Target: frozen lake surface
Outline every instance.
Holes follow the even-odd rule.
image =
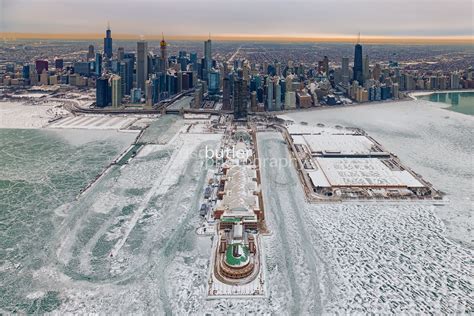
[[[470,260],[473,255],[469,231],[472,170],[471,117],[423,105],[423,101],[320,110],[290,114],[296,121],[361,127],[437,187],[447,193],[451,203],[444,207],[413,203],[386,204],[307,204],[294,166],[262,165],[263,190],[267,224],[272,234],[262,238],[266,267],[267,297],[255,299],[227,299],[205,300],[211,253],[211,238],[194,233],[201,223],[198,211],[208,170],[199,154],[206,148],[217,148],[221,138],[220,134],[178,133],[187,129],[183,120],[171,115],[159,118],[146,131],[140,141],[147,143],[134,159],[124,166],[114,165],[88,190],[77,198],[78,192],[132,143],[137,133],[122,133],[115,131],[53,129],[41,130],[0,130],[3,158],[0,162],[0,312],[119,313],[227,314],[232,313],[280,314],[363,313],[453,313],[473,310]],[[260,158],[288,158],[289,153],[281,136],[276,133],[260,133],[258,137]]]
[[[0,102],[0,128],[41,128],[48,124],[48,121],[61,117],[70,115],[70,113],[58,106],[58,104],[52,101],[47,105],[33,105],[26,102],[12,102],[9,101],[5,102]]]
[[[55,233],[68,212],[69,205],[84,187],[112,161],[114,157],[127,148],[136,135],[110,131],[102,133],[83,131],[78,136],[76,131],[59,131],[28,129],[0,129],[0,150],[2,158],[0,164],[0,311],[47,312],[58,307],[61,300],[60,295],[61,291],[57,288],[38,285],[33,276],[51,261],[53,248],[51,243]]]
[[[306,122],[312,126],[320,123],[330,126],[340,125],[348,127],[358,127],[365,130],[388,150],[396,154],[403,163],[421,175],[438,189],[446,193],[450,202],[445,206],[435,208],[434,213],[444,222],[447,236],[464,244],[472,249],[474,245],[474,236],[472,231],[473,215],[474,140],[474,116],[454,112],[434,106],[432,102],[421,100],[402,102],[364,105],[340,108],[333,108],[303,112],[294,112],[283,116],[292,119],[296,122]]]
[[[434,206],[411,202],[401,203],[361,203],[311,204],[305,202],[299,179],[293,167],[269,165],[262,168],[262,182],[267,222],[273,233],[268,239],[264,239],[270,278],[269,291],[271,297],[280,297],[280,306],[271,299],[268,309],[276,313],[283,310],[291,314],[352,313],[389,313],[393,314],[438,313],[450,314],[472,310],[473,302],[470,296],[470,260],[473,254],[471,250],[446,238],[443,224],[434,214]],[[260,158],[289,158],[289,153],[281,135],[274,133],[259,134]]]

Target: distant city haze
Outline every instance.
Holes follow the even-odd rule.
[[[357,33],[361,32],[363,38],[375,41],[411,39],[466,41],[473,41],[473,5],[471,0],[452,0],[448,1],[432,0],[290,0],[242,0],[238,1],[206,0],[184,0],[178,1],[136,0],[132,1],[112,0],[97,1],[87,0],[0,0],[0,33],[8,37],[97,38],[103,37],[103,32],[109,20],[115,38],[134,39],[142,35],[150,39],[157,38],[163,32],[168,38],[185,39],[201,39],[211,34],[214,39],[289,39],[300,40],[323,39],[342,41],[355,38]]]

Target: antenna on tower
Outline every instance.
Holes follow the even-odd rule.
[[[162,39],[164,42],[164,33],[162,31]]]
[[[110,30],[110,21],[107,21],[107,30]]]
[[[209,31],[209,40],[211,40],[211,33]]]
[[[358,33],[357,44],[360,44],[360,32]]]

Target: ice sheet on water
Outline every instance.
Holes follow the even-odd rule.
[[[229,313],[317,314],[325,312],[442,312],[449,313],[472,305],[466,289],[467,258],[473,257],[470,251],[445,239],[444,222],[438,221],[431,208],[414,204],[398,205],[307,205],[293,166],[276,168],[269,164],[263,168],[262,173],[267,224],[272,232],[271,236],[262,238],[266,263],[268,298],[252,300],[205,300],[208,266],[211,256],[210,241],[193,233],[200,221],[197,211],[208,172],[200,167],[204,162],[191,154],[207,145],[215,146],[219,139],[214,135],[205,136],[185,135],[175,137],[175,133],[167,128],[151,137],[155,140],[168,132],[165,140],[175,138],[171,144],[147,147],[125,167],[114,168],[76,202],[67,207],[63,206],[64,201],[75,196],[74,187],[92,173],[90,167],[100,170],[101,163],[118,150],[112,141],[65,142],[60,138],[54,138],[60,145],[44,148],[48,142],[37,138],[29,148],[45,152],[31,162],[27,159],[34,153],[20,146],[28,137],[16,131],[10,137],[19,139],[15,144],[25,155],[7,152],[2,153],[19,160],[6,159],[8,167],[3,175],[20,183],[8,189],[5,202],[12,204],[12,192],[17,189],[26,199],[20,203],[21,208],[32,206],[30,212],[18,211],[0,224],[22,223],[8,232],[13,236],[23,235],[25,240],[17,238],[13,241],[20,244],[1,247],[0,259],[9,258],[1,263],[0,309],[40,312],[52,309],[58,312],[85,313],[156,313],[171,312],[178,314]],[[259,134],[259,157],[288,158],[288,151],[280,134]],[[409,127],[399,127],[399,137],[383,137],[383,128],[373,128],[379,134],[370,133],[389,149],[399,153],[396,141],[416,139]],[[120,240],[125,240],[115,258],[107,256]],[[407,161],[410,156],[407,149],[401,159],[423,175],[424,171]],[[162,190],[152,191],[153,183],[166,179]],[[20,171],[22,165],[30,166],[31,174],[23,175]],[[154,192],[141,209],[142,198],[150,192]],[[137,219],[132,228],[133,218],[137,213]],[[418,140],[409,145],[419,146]],[[23,190],[22,184],[32,185]]]
[[[29,102],[0,102],[0,128],[40,128],[48,124],[48,121],[52,119],[69,115],[69,112],[60,107],[58,103],[51,102],[46,105],[33,105]]]
[[[59,310],[65,312],[146,312],[174,310],[174,299],[170,293],[183,290],[183,284],[176,279],[172,282],[167,278],[174,273],[175,260],[185,263],[196,274],[202,266],[206,266],[210,256],[210,247],[203,250],[194,232],[199,223],[198,208],[207,174],[203,166],[204,162],[195,152],[209,146],[216,146],[220,135],[184,135],[168,146],[145,145],[145,154],[137,155],[127,166],[114,168],[106,175],[71,208],[66,228],[57,235],[57,257],[60,263],[59,275],[67,276],[70,280],[60,282],[61,294],[67,298],[67,303],[60,306]],[[46,282],[45,277],[38,274],[38,284]],[[111,295],[99,294],[97,288],[102,288]],[[86,286],[80,286],[82,281],[87,281]],[[204,280],[206,275],[197,276]],[[187,279],[189,275],[179,277]],[[178,310],[186,311],[181,306]],[[65,278],[55,276],[61,280]]]
[[[174,163],[184,170],[177,175],[164,171],[160,176],[171,176],[175,179],[167,184],[166,198],[159,196],[150,200],[150,211],[132,231],[117,257],[100,262],[100,254],[72,253],[69,267],[63,270],[71,279],[61,281],[61,292],[68,302],[58,307],[61,312],[136,312],[190,314],[211,313],[268,313],[317,314],[327,312],[362,312],[377,311],[382,313],[441,312],[448,313],[470,308],[467,260],[472,255],[466,248],[452,243],[444,235],[444,224],[434,216],[430,207],[413,203],[401,205],[382,204],[372,205],[345,204],[341,205],[310,205],[306,203],[293,165],[279,168],[269,164],[263,166],[262,174],[267,224],[272,232],[271,236],[263,238],[266,264],[268,297],[263,299],[233,299],[205,300],[207,275],[211,249],[209,241],[200,239],[194,232],[199,223],[197,210],[207,172],[195,171],[202,161],[187,158],[192,151],[186,154]],[[116,220],[128,223],[135,209],[128,204],[119,212],[113,211],[103,218],[96,214],[97,223],[87,221],[76,225],[83,228],[91,224],[94,228],[88,238],[71,243],[83,251],[87,244],[95,245],[119,238],[124,234],[118,226],[109,229]],[[93,200],[111,198],[103,195],[105,189],[114,191],[113,181],[124,181],[119,185],[124,185],[136,175],[140,164],[147,164],[147,159],[157,162],[164,146],[154,146],[121,171],[124,175],[110,174],[112,180],[104,180],[104,187],[95,187],[98,194]],[[288,151],[281,136],[273,133],[259,135],[259,157],[288,158]],[[86,258],[89,262],[90,273],[86,274],[80,260]],[[128,185],[146,190],[146,180]],[[194,134],[187,142],[180,138],[184,147],[196,143]],[[114,196],[115,206],[124,205],[123,197]],[[172,147],[171,155],[180,148]],[[170,165],[164,170],[177,170]],[[125,175],[127,167],[132,178]],[[78,214],[89,209],[87,205]],[[151,165],[144,169],[153,170]]]
[[[473,255],[471,250],[446,239],[444,224],[434,215],[432,206],[408,202],[400,204],[306,204],[294,167],[266,165],[262,169],[262,174],[267,221],[273,233],[268,241],[272,246],[267,247],[267,266],[271,273],[277,269],[281,274],[281,279],[270,284],[270,292],[278,294],[277,289],[286,285],[291,294],[287,299],[285,309],[295,313],[367,313],[371,312],[386,313],[451,313],[472,311],[474,304],[470,296],[471,280],[469,262]],[[271,157],[282,158],[288,157],[287,147],[278,133],[259,134],[260,159]]]
[[[51,259],[51,240],[54,232],[67,212],[65,208],[55,213],[56,208],[64,206],[68,201],[72,201],[82,188],[89,182],[119,153],[124,149],[123,141],[115,141],[111,138],[105,140],[97,139],[86,144],[71,145],[62,138],[43,130],[0,129],[1,156],[0,165],[0,310],[31,312],[45,312],[56,308],[60,300],[58,293],[54,291],[50,292],[48,287],[34,285],[31,276],[33,271],[46,265]],[[28,297],[28,292],[36,289],[44,293],[42,297]],[[67,138],[67,131],[63,131],[63,135]]]
[[[432,213],[432,207],[420,205],[403,205],[322,205],[306,207],[310,224],[308,230],[316,247],[327,262],[327,272],[332,275],[335,284],[334,299],[325,307],[327,311],[340,313],[351,312],[366,313],[370,311],[384,313],[423,313],[434,313],[451,314],[472,311],[473,303],[470,293],[470,272],[469,262],[473,254],[470,250],[454,243],[444,236],[444,224]]]
[[[431,102],[422,100],[402,102],[364,105],[340,108],[335,108],[305,112],[288,113],[287,116],[298,122],[304,121],[314,126],[318,123],[322,123],[328,126],[342,125],[348,127],[358,127],[365,130],[388,150],[399,156],[403,163],[421,175],[438,189],[447,193],[450,203],[446,206],[434,208],[436,215],[441,218],[446,226],[448,236],[473,248],[474,242],[472,231],[473,196],[472,181],[474,174],[474,150],[472,134],[474,127],[474,117],[446,110],[438,107]]]
[[[165,115],[152,122],[142,135],[140,142],[154,144],[166,144],[184,125],[184,120],[178,116],[174,115]]]

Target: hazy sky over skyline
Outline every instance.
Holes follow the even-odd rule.
[[[471,0],[284,0],[190,0],[172,1],[150,0],[0,0],[0,32],[46,33],[102,33],[109,20],[113,33],[128,34],[158,34],[163,33],[173,35],[203,35],[209,32],[222,35],[240,34],[247,35],[307,36],[332,35],[353,35],[360,31],[364,35],[399,36],[472,36],[473,30],[473,5]]]

